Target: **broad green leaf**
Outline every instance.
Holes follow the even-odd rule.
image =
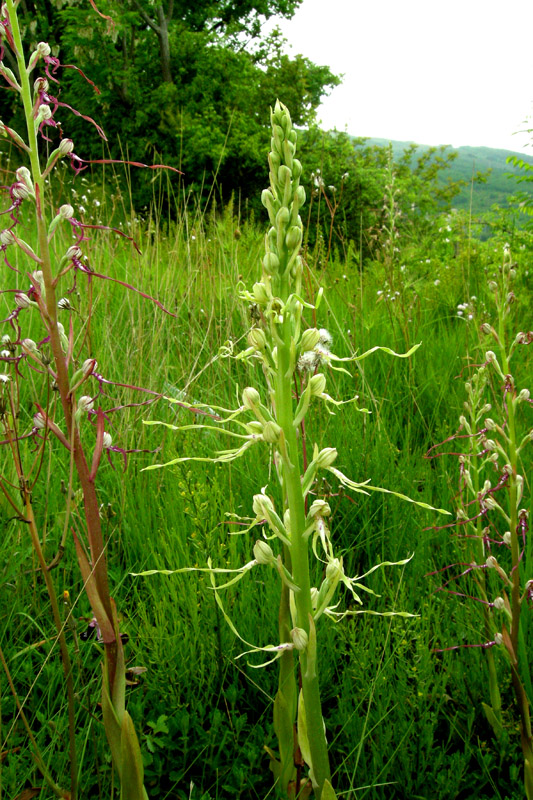
[[[337,796],[330,782],[326,780],[323,787],[321,796],[321,800],[337,800]]]
[[[147,800],[147,795],[143,783],[143,765],[141,752],[134,726],[129,713],[126,711],[123,716],[121,735],[121,800]]]

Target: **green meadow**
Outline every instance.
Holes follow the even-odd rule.
[[[265,798],[273,795],[265,745],[276,749],[271,721],[276,668],[253,669],[254,657],[238,658],[242,648],[223,619],[207,579],[200,573],[132,577],[132,572],[214,564],[236,569],[251,558],[252,540],[231,523],[232,515],[251,516],[251,496],[272,478],[268,449],[228,465],[187,462],[164,470],[142,472],[143,467],[184,455],[208,456],[224,445],[214,432],[175,432],[143,425],[144,420],[189,423],[195,416],[162,398],[142,406],[152,395],[115,384],[125,384],[189,402],[234,407],[244,386],[261,384],[262,374],[222,354],[244,348],[252,311],[237,295],[238,281],[251,285],[258,275],[265,225],[238,217],[232,205],[206,213],[182,206],[172,221],[125,216],[116,226],[131,231],[142,253],[112,231],[90,233],[92,269],[125,282],[158,299],[170,315],[138,294],[110,281],[92,279],[92,317],[84,346],[107,381],[99,398],[104,408],[125,407],[112,415],[112,441],[130,455],[110,451],[98,474],[110,578],[127,643],[128,706],[139,731],[149,797],[166,798]],[[373,573],[369,584],[378,596],[365,596],[365,607],[377,612],[395,609],[417,615],[409,619],[365,615],[320,624],[323,703],[336,786],[342,798],[520,798],[521,794],[519,743],[504,652],[497,653],[506,723],[504,739],[496,741],[482,709],[488,681],[482,648],[453,647],[484,642],[483,622],[474,603],[441,590],[445,566],[462,561],[461,529],[447,518],[387,495],[352,495],[328,479],[316,487],[316,495],[330,498],[332,536],[350,574],[362,574],[378,562],[412,558],[406,566]],[[310,296],[322,285],[326,294],[316,322],[331,331],[338,356],[360,353],[377,344],[399,351],[421,344],[407,361],[378,352],[359,363],[352,376],[332,373],[336,397],[360,399],[330,415],[324,408],[314,416],[306,434],[321,445],[336,442],[343,472],[453,512],[460,481],[455,441],[425,455],[458,431],[469,374],[485,357],[479,324],[492,318],[487,279],[499,270],[502,241],[462,240],[463,219],[451,233],[436,218],[434,247],[421,248],[402,272],[402,250],[394,267],[394,294],[388,288],[391,264],[356,262],[336,252],[324,265],[319,242],[305,251],[305,280]],[[2,506],[3,550],[0,639],[3,657],[1,787],[5,798],[28,797],[23,790],[40,784],[25,723],[58,783],[68,774],[66,706],[60,660],[45,587],[25,527],[4,499]],[[74,673],[80,788],[84,797],[112,797],[113,771],[103,737],[99,690],[100,643],[86,634],[93,614],[83,592],[70,534],[53,574],[63,614]],[[56,556],[62,535],[70,462],[53,442],[41,453],[33,500],[47,562]],[[267,573],[249,576],[223,599],[245,641],[276,639],[277,578]],[[517,331],[531,328],[530,246],[517,246],[518,277],[510,327]],[[19,431],[32,429],[32,377],[20,382]],[[61,319],[87,314],[87,296],[80,283]],[[80,529],[83,511],[74,483],[69,527]],[[522,386],[532,377],[525,347],[514,365]],[[30,439],[19,442],[21,459],[32,462],[37,443]],[[531,453],[524,452],[527,503],[530,509]],[[532,420],[526,407],[518,420],[525,433]],[[448,247],[449,256],[429,265],[433,253]],[[14,481],[6,460],[2,481]],[[457,310],[467,301],[474,318]],[[5,315],[13,295],[3,295]],[[460,582],[450,588],[470,594]],[[18,278],[4,273],[13,288]]]
[[[523,201],[505,192],[505,207],[476,210],[455,198],[483,190],[478,175],[470,182],[448,173],[455,156],[437,148],[398,154],[390,147],[318,130],[313,119],[322,96],[340,80],[325,67],[283,56],[275,34],[252,56],[237,45],[259,4],[230,4],[220,21],[209,3],[183,4],[180,21],[151,4],[44,4],[7,2],[2,7],[2,75],[10,90],[0,97],[0,180],[2,187],[0,330],[0,800],[43,798],[118,800],[309,800],[531,800],[533,796],[532,678],[533,629],[532,460],[533,240]],[[87,84],[73,96],[87,114],[73,120],[75,145],[57,125],[53,49],[30,41],[37,25],[86,70],[93,60],[102,98]],[[107,118],[111,142],[95,145],[87,131],[100,110]],[[319,779],[316,764],[324,727],[329,765]],[[237,431],[246,446],[236,459],[223,429]],[[267,9],[290,17],[298,3],[271,1]],[[318,676],[321,703],[313,711],[306,687]],[[152,93],[147,75],[159,52],[162,73]],[[304,698],[290,710],[285,672]],[[117,25],[98,35],[94,12]],[[33,89],[27,76],[44,66]],[[295,451],[304,467],[293,475]]]

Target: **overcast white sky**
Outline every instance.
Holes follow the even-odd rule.
[[[445,0],[304,0],[291,21],[276,20],[291,47],[287,51],[293,56],[300,53],[318,64],[327,64],[335,74],[344,73],[344,81],[324,101],[318,112],[323,128],[344,130],[353,135],[412,141],[425,144],[480,145],[531,153],[533,148],[523,148],[532,138],[528,135],[512,135],[525,127],[524,122],[533,112],[533,3],[529,0]]]

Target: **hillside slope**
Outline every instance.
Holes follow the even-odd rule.
[[[502,207],[507,207],[513,194],[518,190],[533,193],[533,185],[526,183],[519,184],[511,176],[520,174],[520,170],[505,162],[510,155],[517,155],[524,161],[533,165],[533,155],[485,147],[462,146],[458,148],[448,147],[448,150],[457,152],[457,157],[445,175],[453,180],[462,180],[468,183],[454,202],[456,208],[469,208],[471,192],[470,184],[473,176],[478,172],[485,173],[490,170],[486,183],[474,183],[472,198],[472,211],[477,214],[489,210],[495,203]],[[401,141],[392,141],[380,138],[369,138],[366,143],[382,146],[392,145],[393,154],[398,157],[414,143]],[[417,151],[422,153],[428,150],[430,146],[417,144]]]

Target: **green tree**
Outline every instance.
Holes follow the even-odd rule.
[[[109,19],[101,19],[86,0],[24,0],[26,38],[32,39],[36,21],[48,34],[49,42],[57,47],[61,63],[78,65],[97,86],[99,93],[74,70],[63,71],[64,97],[102,125],[108,140],[111,157],[118,158],[127,148],[131,159],[146,161],[159,160],[182,169],[187,187],[206,187],[209,194],[216,175],[217,189],[225,199],[238,189],[251,196],[262,187],[264,154],[269,143],[268,110],[278,99],[290,106],[296,125],[311,122],[323,95],[339,82],[327,66],[318,66],[300,56],[292,59],[282,54],[279,33],[260,38],[261,23],[274,14],[290,17],[301,0],[227,0],[215,3],[208,0],[153,2],[146,0],[95,0],[99,13]],[[102,157],[102,146],[95,128],[80,117],[68,122],[79,154],[88,157]],[[135,175],[136,204],[147,203],[147,175]],[[9,124],[9,95],[0,99],[0,117]]]

